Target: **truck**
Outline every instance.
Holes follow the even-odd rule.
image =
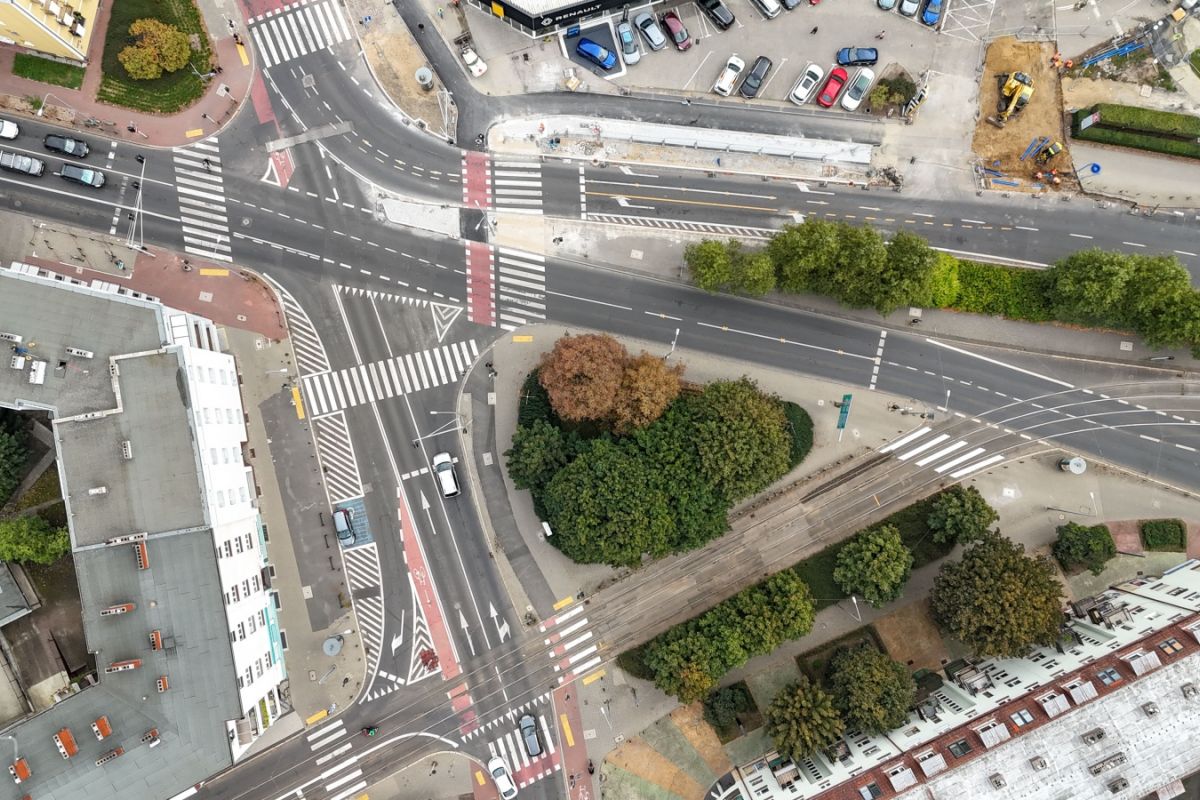
[[[37,177],[43,174],[46,166],[44,160],[13,152],[0,150],[0,169]]]

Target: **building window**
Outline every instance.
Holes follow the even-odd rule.
[[[219,508],[224,508],[225,504],[225,494],[223,490],[216,490],[216,496]]]
[[[245,688],[244,679],[243,677],[239,675],[237,680],[239,689],[241,689]]]
[[[1174,637],[1170,637],[1159,644],[1158,647],[1165,655],[1171,655],[1178,652],[1183,649],[1182,644]]]
[[[216,448],[210,448],[210,463],[214,465],[219,464],[218,456],[218,452]]]
[[[231,592],[233,601],[236,602],[240,600],[239,588],[236,584],[231,587]]]
[[[950,753],[955,756],[960,758],[965,756],[971,752],[972,748],[968,741],[964,738],[950,744],[948,748]]]
[[[236,552],[239,554],[243,552],[243,546],[242,539],[239,537],[236,541]]]
[[[215,371],[212,367],[208,367],[208,382],[212,383],[216,383]]]
[[[218,370],[220,379],[220,383],[223,385],[227,385],[227,372],[223,369]]]
[[[230,639],[231,643],[237,641],[236,631],[231,629],[230,634]]]
[[[252,634],[256,631],[257,627],[253,615],[247,621],[248,626],[250,634]]]
[[[246,503],[248,498],[246,488],[243,486],[239,486],[239,498],[241,503]]]
[[[244,640],[246,635],[244,623],[239,622],[237,630],[239,640]]]
[[[1106,686],[1110,686],[1122,679],[1120,673],[1114,668],[1110,667],[1102,670],[1097,674],[1097,676],[1101,683]]]
[[[260,625],[265,626],[266,624],[266,615],[265,610],[260,609],[257,614],[259,623]]]
[[[260,583],[259,578],[257,574],[252,576],[252,586],[254,591],[257,592],[260,587]]]
[[[256,666],[256,677],[261,678],[263,673],[263,663],[261,658],[256,659],[255,668]]]
[[[268,650],[265,654],[265,664],[268,669],[273,666],[273,659],[270,651]]]
[[[253,550],[253,533],[246,533],[245,538],[246,546],[247,550]]]
[[[1021,727],[1030,723],[1033,721],[1033,716],[1028,710],[1023,708],[1012,714],[1010,717],[1017,727]]]
[[[206,424],[210,423],[211,420],[210,409],[205,406],[202,410],[203,419]]]
[[[227,540],[224,544],[224,548],[225,556],[229,558],[233,553],[232,541]]]
[[[253,675],[252,668],[248,666],[245,671],[246,685],[252,684],[254,679]]]
[[[232,424],[234,423],[234,409],[226,409],[226,419],[227,423]]]
[[[230,593],[225,591],[224,596],[224,603],[226,606],[230,604]]]
[[[242,581],[242,587],[244,596],[249,597],[251,593],[250,588],[250,584],[248,579]]]

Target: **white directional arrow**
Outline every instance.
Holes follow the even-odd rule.
[[[503,642],[510,634],[510,629],[508,621],[498,621],[499,612],[495,609],[494,605],[489,602],[489,615],[496,627],[500,643]]]
[[[801,182],[796,182],[795,185],[799,191],[806,193],[831,196],[836,193],[833,192],[810,188],[807,183]]]
[[[622,196],[614,196],[620,206],[626,208],[638,209],[653,210],[654,206],[635,205],[630,203],[629,198]]]
[[[476,654],[473,643],[468,631],[469,627],[469,624],[461,609],[459,609],[460,621],[460,626],[462,629],[464,635],[467,639],[470,650],[473,656]]]
[[[429,528],[436,536],[438,532],[433,523],[431,511],[431,505],[422,491],[420,493],[421,508],[426,513],[429,524]]]
[[[400,633],[393,636],[391,644],[391,650],[393,657],[403,640],[405,625],[405,619],[406,611],[402,611],[401,621],[399,627]]]
[[[652,174],[635,172],[630,166],[621,166],[620,169],[625,175],[636,177],[652,178],[656,179],[660,176]]]

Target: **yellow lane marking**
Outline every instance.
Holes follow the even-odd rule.
[[[589,685],[597,680],[601,678],[605,675],[605,670],[601,670],[585,677],[582,681],[583,686]]]
[[[532,342],[534,338],[532,335],[513,335],[512,340],[515,343],[525,343]]]
[[[328,715],[328,711],[324,709],[306,718],[305,723],[306,725],[310,725],[327,717]]]
[[[758,206],[723,203],[711,201],[686,200],[674,198],[600,192],[586,192],[587,195],[615,198],[622,197],[631,200],[657,201],[670,204],[679,204],[725,208],[762,211],[773,213],[778,213],[778,208]]]
[[[222,268],[201,268],[199,272],[201,276],[207,276],[224,277],[230,275],[230,270]]]
[[[248,66],[250,63],[248,55],[246,50],[244,46],[238,43],[237,48],[239,57],[243,66]]]
[[[552,608],[556,611],[560,610],[573,602],[574,597],[567,597],[555,603]]]
[[[185,132],[185,136],[189,138],[195,138],[203,135],[204,133],[203,129],[191,129]]]
[[[303,401],[298,387],[293,387],[292,392],[293,402],[295,406],[298,419],[303,420],[305,416]]]
[[[480,786],[485,785],[485,779],[483,773],[479,769],[474,772],[477,782]]]
[[[574,746],[573,732],[566,714],[563,712],[560,716],[560,723],[569,748]]]

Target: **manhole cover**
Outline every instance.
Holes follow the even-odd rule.
[[[251,223],[251,219],[248,217],[243,217],[241,220],[241,225],[244,227],[248,227]]]

